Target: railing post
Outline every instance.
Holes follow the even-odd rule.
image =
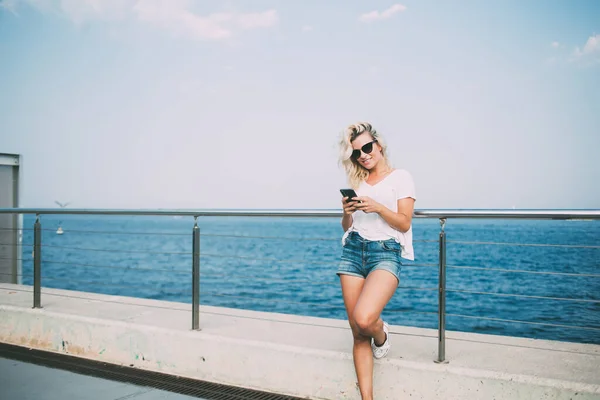
[[[33,304],[33,308],[41,308],[41,258],[42,254],[41,249],[41,226],[39,214],[36,214],[36,221],[34,225],[34,251],[33,255],[34,273],[34,277]]]
[[[197,217],[195,217],[193,231],[193,239],[192,266],[193,266],[192,275],[192,330],[200,330],[199,323],[200,281],[200,230],[197,224]]]
[[[438,295],[438,359],[434,361],[437,363],[449,363],[445,358],[445,328],[446,306],[446,234],[444,229],[445,227],[446,219],[441,217],[440,221],[441,229],[439,236],[439,272]]]

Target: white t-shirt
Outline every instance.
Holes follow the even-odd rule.
[[[358,233],[364,238],[372,241],[394,239],[401,245],[401,256],[406,259],[414,260],[414,253],[412,241],[412,225],[406,233],[393,228],[377,213],[365,213],[362,211],[356,211],[353,215],[353,223],[343,237],[342,242],[343,244],[351,230]],[[412,198],[416,200],[415,186],[412,177],[408,171],[400,169],[396,169],[382,180],[373,186],[363,181],[356,191],[358,196],[367,196],[378,202],[394,212],[398,212],[397,201],[404,198]]]

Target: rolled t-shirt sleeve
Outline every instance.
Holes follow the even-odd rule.
[[[414,181],[411,174],[408,171],[402,170],[398,171],[397,178],[395,184],[396,188],[396,196],[397,200],[405,198],[412,198],[416,200],[416,193]]]

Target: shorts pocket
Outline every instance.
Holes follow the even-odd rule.
[[[387,240],[382,242],[382,248],[388,251],[392,251],[399,252],[400,250],[400,244],[394,240],[392,238],[391,240]]]

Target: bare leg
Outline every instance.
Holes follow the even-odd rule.
[[[373,271],[366,280],[362,278],[345,275],[340,276],[344,301],[354,339],[353,353],[354,363],[362,399],[369,400],[373,399],[373,357],[370,343],[373,336],[377,345],[385,342],[385,334],[383,330],[383,323],[379,317],[383,309],[396,290],[398,281],[393,275],[386,271]]]
[[[353,349],[353,359],[362,399],[365,400],[372,399],[372,380],[373,360],[369,337],[365,337],[359,334],[358,329],[352,317],[354,314],[354,308],[359,298],[365,283],[365,279],[353,276],[345,275],[341,275],[340,277],[344,302],[346,309],[354,340]]]
[[[395,292],[398,285],[398,281],[396,277],[388,271],[380,270],[375,270],[368,276],[358,301],[355,305],[353,319],[357,326],[361,335],[371,337],[375,339],[375,345],[381,345],[385,340],[385,334],[383,330],[383,322],[380,315],[384,308]]]

